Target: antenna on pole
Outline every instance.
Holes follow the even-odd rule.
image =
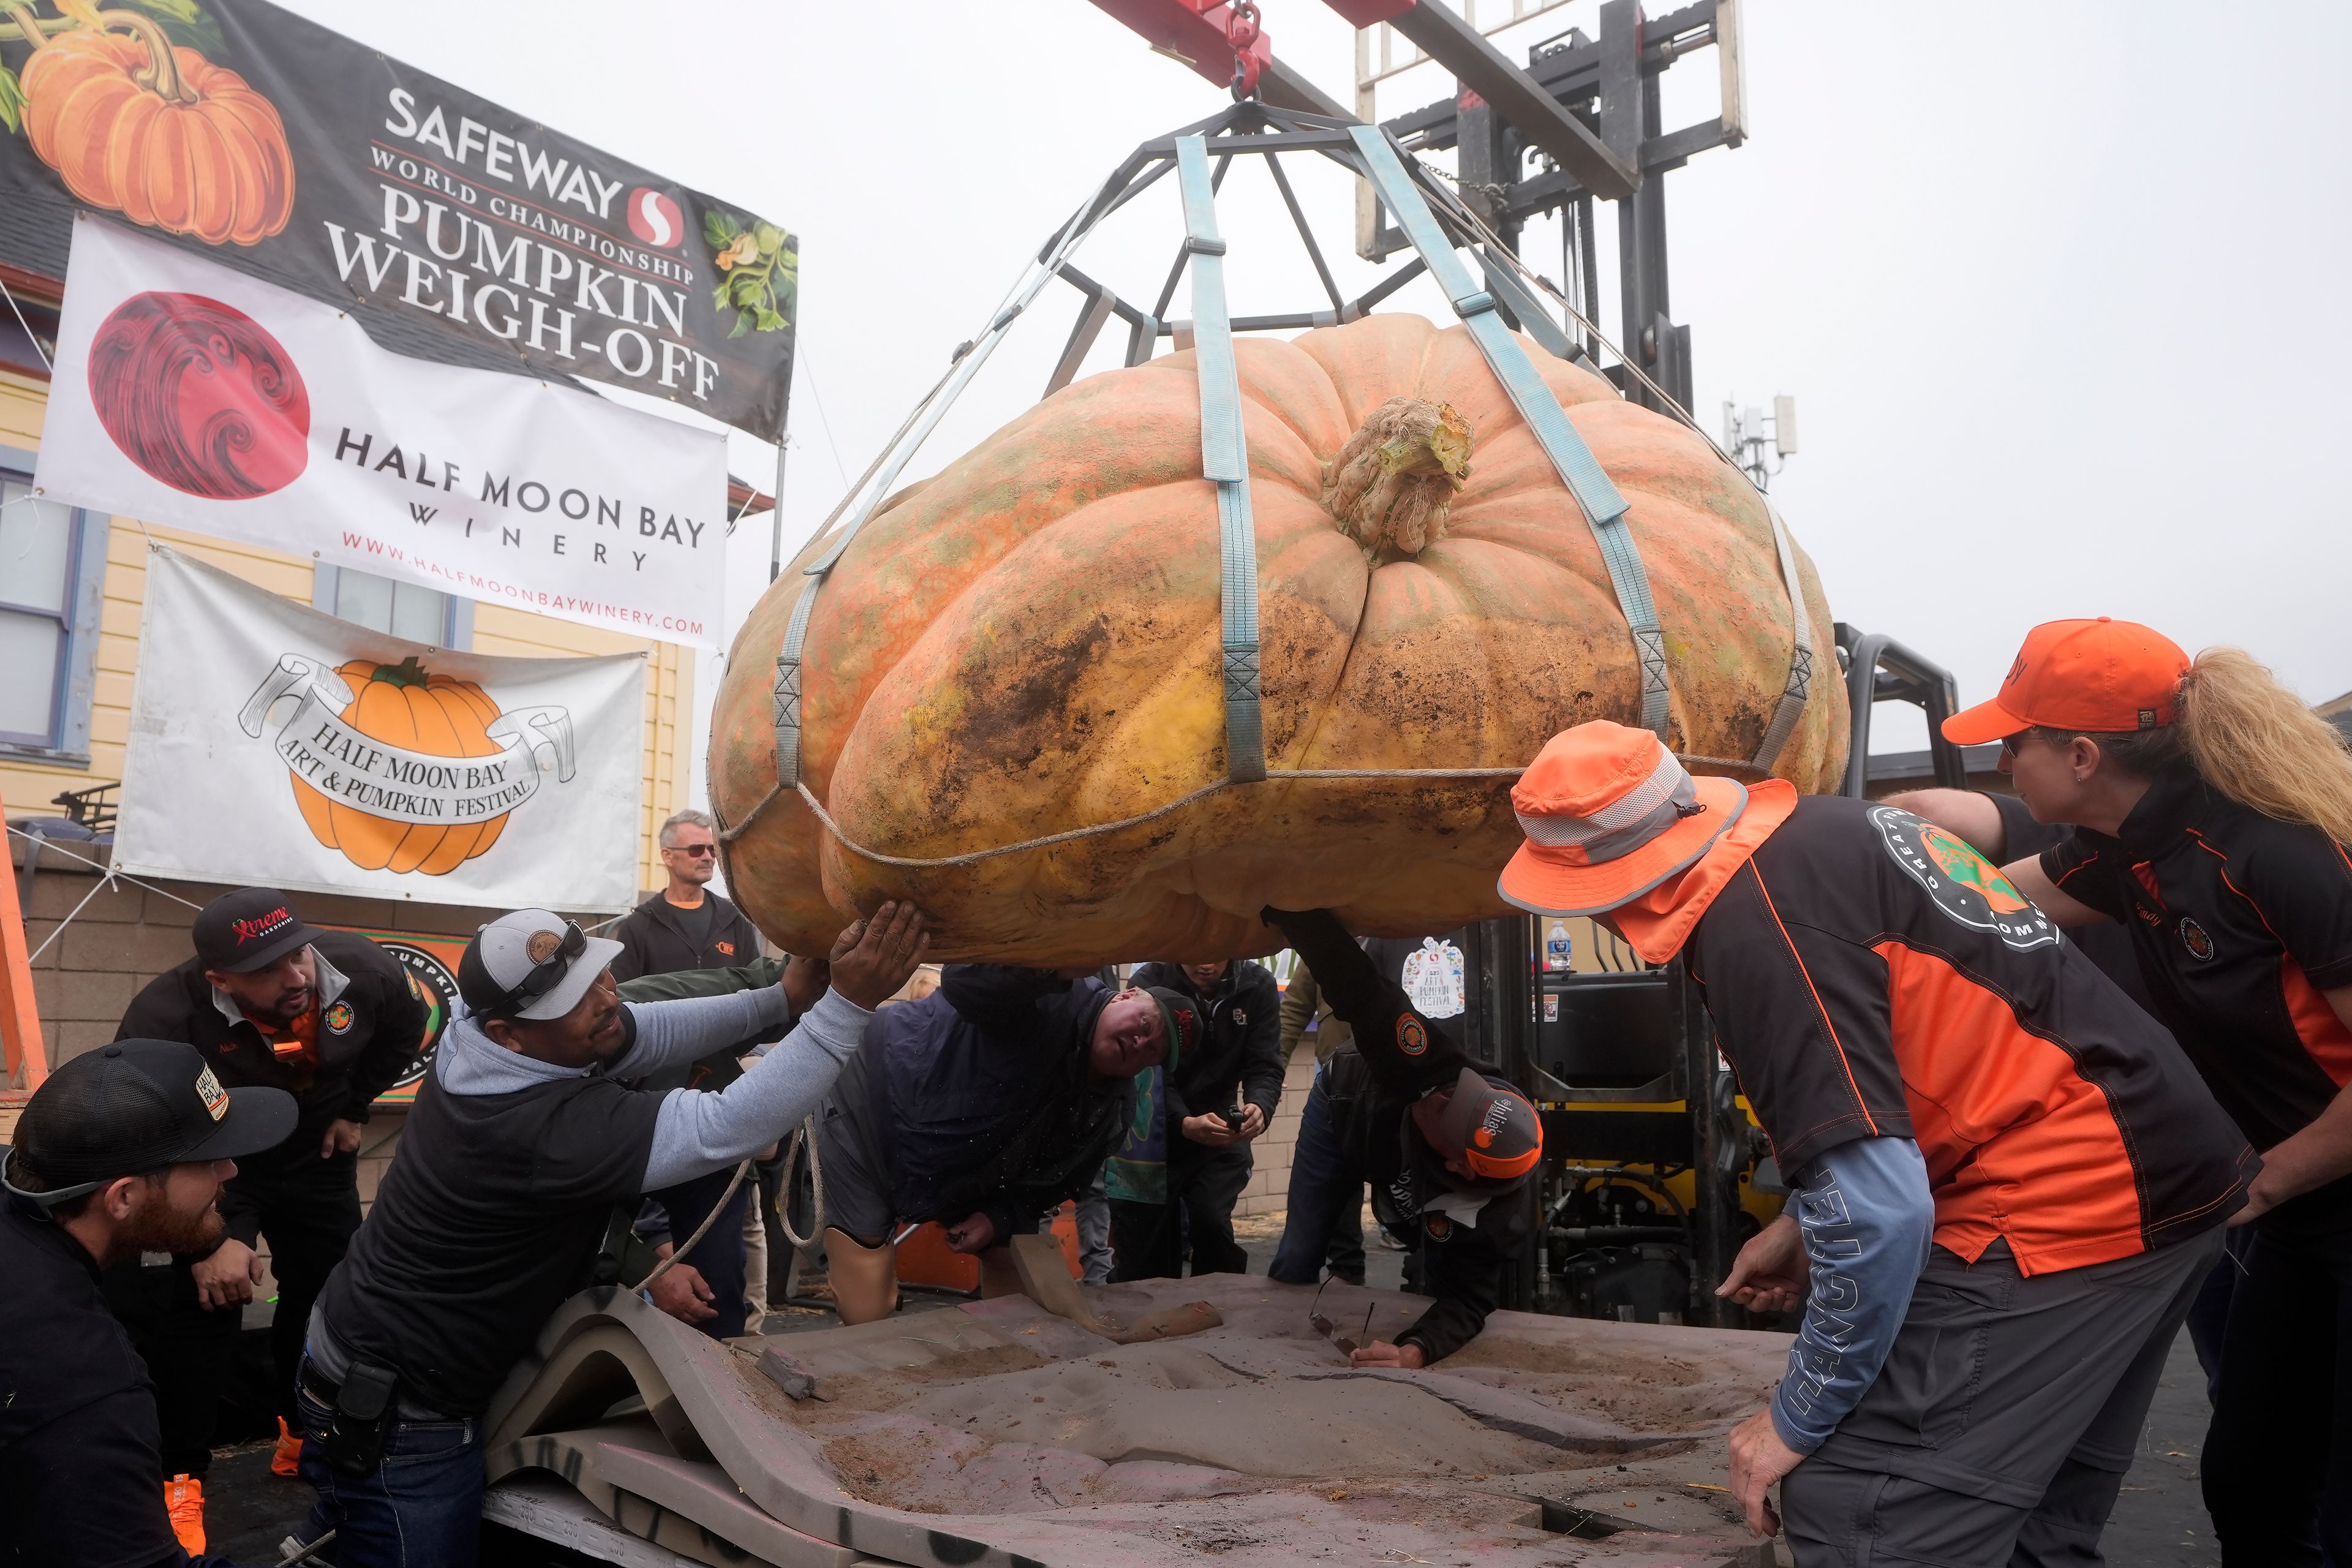
[[[1796,402],[1791,395],[1776,395],[1769,415],[1756,405],[1741,406],[1727,397],[1724,404],[1724,449],[1752,479],[1759,491],[1769,491],[1769,481],[1785,467],[1785,459],[1798,452]]]

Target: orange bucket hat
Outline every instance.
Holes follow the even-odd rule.
[[[1651,731],[1595,720],[1554,735],[1512,790],[1512,803],[1527,839],[1498,879],[1499,893],[1513,905],[1546,915],[1589,915],[1615,910],[1697,862],[1747,808],[1749,792],[1735,780],[1692,776]]]

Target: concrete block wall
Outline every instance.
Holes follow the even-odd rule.
[[[196,909],[226,889],[226,886],[164,879],[106,880],[102,873],[111,849],[82,842],[44,846],[39,865],[26,877],[29,843],[11,833],[9,868],[17,879],[29,949],[40,952],[32,967],[45,1046],[51,1068],[113,1038],[122,1014],[140,987],[193,954],[190,928]],[[467,935],[503,910],[332,894],[291,894],[296,910],[310,922],[421,934]],[[607,917],[583,914],[583,925]]]

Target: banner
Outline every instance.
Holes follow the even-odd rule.
[[[248,272],[353,311],[383,345],[436,359],[582,376],[669,399],[772,442],[784,426],[796,319],[797,241],[776,225],[616,159],[260,0],[40,0],[0,12],[0,263],[59,276],[74,205],[106,210]]]
[[[114,861],[126,873],[501,909],[533,905],[570,911],[624,912],[635,903],[644,738],[644,655],[549,659],[478,657],[407,642],[302,606],[164,547],[151,547]]]
[[[405,970],[424,994],[429,1010],[424,1037],[435,1041],[434,1047],[422,1052],[400,1079],[375,1100],[376,1106],[406,1106],[413,1101],[437,1053],[437,1038],[457,1008],[459,997],[457,976],[467,936],[394,931],[312,921],[320,929],[348,931],[368,938]]]
[[[253,542],[474,598],[659,640],[719,648],[724,576],[726,453],[724,434],[618,405],[586,391],[417,360],[382,350],[341,312],[87,214],[78,221],[37,474],[37,493],[56,500]]]

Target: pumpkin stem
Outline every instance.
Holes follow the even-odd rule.
[[[1465,420],[1454,407],[1411,397],[1394,397],[1381,405],[1349,439],[1334,462],[1327,466],[1321,500],[1341,528],[1374,561],[1412,556],[1444,536],[1451,499],[1466,484],[1473,437]]]
[[[420,667],[417,656],[411,655],[395,666],[378,665],[370,678],[371,682],[382,682],[401,689],[420,689],[428,686],[430,675]]]
[[[174,47],[160,26],[150,17],[135,11],[118,9],[94,13],[98,20],[110,29],[127,31],[138,37],[148,51],[150,66],[133,73],[133,81],[169,101],[195,103],[199,96],[188,87],[179,70]]]

